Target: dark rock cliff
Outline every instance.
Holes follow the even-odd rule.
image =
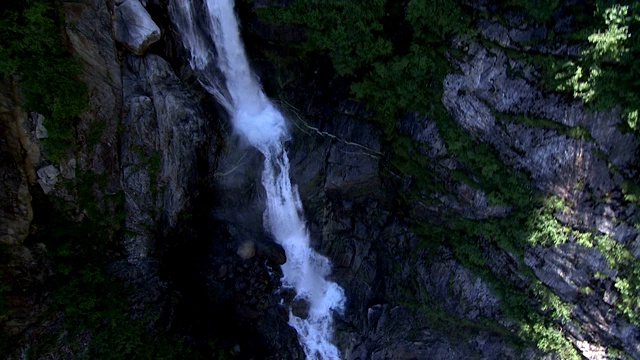
[[[627,273],[609,260],[606,249],[620,249],[628,266],[636,266],[640,255],[639,208],[624,197],[623,186],[638,176],[638,137],[621,131],[617,112],[589,112],[580,101],[543,89],[539,69],[513,55],[523,51],[574,57],[580,50],[560,42],[535,45],[549,31],[543,26],[519,24],[515,16],[502,22],[483,18],[475,23],[478,39],[452,38],[451,47],[463,55],[450,57],[452,71],[446,76],[441,100],[451,119],[476,144],[487,144],[500,162],[529,180],[523,184],[531,198],[554,198],[556,206],[543,210],[496,201],[491,191],[459,179],[465,163],[447,144],[435,119],[415,113],[400,114],[392,128],[417,150],[410,154],[422,162],[423,180],[399,170],[391,157],[397,146],[364,105],[351,100],[345,80],[334,76],[326,67],[306,68],[304,64],[277,63],[303,39],[300,29],[266,24],[256,16],[256,8],[283,6],[282,2],[243,2],[239,5],[247,46],[267,90],[290,120],[291,139],[288,144],[292,180],[300,191],[313,246],[333,261],[332,279],[345,289],[348,300],[345,314],[336,314],[336,342],[345,359],[504,359],[563,358],[538,342],[541,323],[561,335],[560,346],[574,347],[579,356],[590,359],[640,357],[640,328],[631,320],[639,311],[631,305],[632,316],[622,314],[619,275]],[[95,217],[116,218],[123,212],[121,227],[110,233],[109,273],[131,288],[127,317],[143,320],[149,334],[170,333],[204,354],[213,347],[235,358],[303,359],[294,330],[287,325],[290,294],[280,289],[278,266],[286,260],[282,249],[273,243],[262,227],[264,200],[260,181],[261,155],[235,138],[223,112],[197,83],[182,56],[180,41],[168,20],[165,1],[82,0],[63,3],[68,45],[82,63],[80,78],[88,87],[89,105],[74,131],[79,146],[58,164],[48,159],[38,136],[38,115],[24,112],[14,83],[0,87],[0,175],[0,243],[8,249],[1,263],[3,282],[12,288],[2,292],[10,311],[0,318],[4,331],[18,346],[7,358],[17,358],[37,346],[42,335],[60,330],[64,315],[48,312],[50,281],[56,268],[47,257],[47,243],[39,241],[36,217],[43,203],[72,208],[73,222]],[[450,224],[463,222],[481,230],[483,222],[499,222],[516,217],[531,240],[543,231],[535,220],[546,215],[562,242],[526,240],[510,247],[475,229],[465,232]],[[81,358],[91,346],[91,334],[79,333],[79,347],[52,346],[51,357]],[[513,298],[495,283],[503,283],[543,321],[527,323],[528,315],[509,313],[525,309],[509,303]],[[87,186],[99,212],[95,216],[82,201],[80,188]],[[429,192],[411,193],[412,185],[420,181],[439,185]],[[544,118],[546,127],[518,121],[522,117]],[[464,254],[459,243],[475,243],[475,254]],[[478,11],[489,11],[481,0],[471,5]],[[586,240],[587,232],[610,240]],[[481,257],[482,267],[464,259]],[[455,233],[453,241],[437,230]]]

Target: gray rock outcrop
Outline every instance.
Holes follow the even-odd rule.
[[[565,209],[554,214],[557,220],[573,229],[589,229],[608,235],[630,250],[633,242],[638,236],[638,230],[633,228],[634,205],[620,205],[622,181],[636,176],[634,164],[638,146],[637,140],[633,135],[620,132],[616,126],[621,120],[613,113],[592,113],[586,110],[581,103],[564,99],[558,94],[546,93],[531,83],[536,80],[533,68],[508,57],[503,50],[470,44],[468,61],[458,63],[462,72],[446,76],[443,102],[457,123],[478,139],[492,145],[505,163],[528,173],[534,185],[544,193],[554,195],[566,202]],[[537,245],[526,251],[525,262],[542,282],[571,305],[574,319],[584,330],[569,330],[577,347],[586,340],[602,344],[619,344],[633,357],[640,356],[633,339],[640,333],[640,329],[627,323],[622,316],[601,316],[597,314],[612,314],[613,308],[605,300],[607,291],[613,290],[611,280],[617,276],[608,266],[601,253],[592,248],[585,248],[572,242],[572,238],[566,238],[569,243],[545,248]],[[510,120],[519,116],[526,116],[546,119],[568,129],[583,129],[588,135],[583,137],[571,136],[567,132],[541,127],[533,127]],[[518,47],[513,33],[501,35],[500,41],[492,38],[500,26],[483,22],[482,29],[489,38],[506,46]],[[594,287],[608,289],[584,294],[584,288]],[[604,274],[604,280],[594,280],[594,273]],[[507,68],[516,69],[517,76],[507,74]],[[569,49],[556,49],[566,53]]]
[[[35,114],[31,114],[32,121],[34,121],[35,131],[35,136],[37,139],[41,139],[48,138],[48,132],[44,125],[44,120],[45,120],[44,116],[40,114],[34,113]]]
[[[161,36],[161,31],[139,0],[125,0],[116,5],[115,9],[114,28],[114,35],[116,40],[125,46],[136,55],[142,55],[150,45],[158,41]]]
[[[60,171],[53,165],[48,165],[41,168],[37,171],[38,178],[38,182],[46,195],[51,192],[58,181],[58,176],[60,175]]]
[[[80,149],[75,158],[75,165],[69,164],[72,158],[67,159],[67,164],[62,167],[69,169],[75,166],[80,173],[86,171],[107,176],[107,185],[97,191],[103,194],[113,194],[120,191],[120,167],[117,142],[117,132],[122,109],[122,75],[116,51],[116,43],[113,38],[111,15],[106,3],[100,0],[84,0],[77,2],[63,2],[66,25],[66,33],[75,54],[80,60],[82,67],[80,78],[87,88],[89,102],[87,111],[80,115],[81,120],[77,127]],[[101,129],[91,144],[88,138],[95,129]],[[68,176],[72,176],[70,171],[63,171]]]
[[[123,74],[125,115],[122,121],[121,150],[123,186],[125,193],[125,208],[127,212],[126,227],[133,234],[126,237],[125,242],[129,261],[133,263],[146,258],[153,244],[153,235],[158,223],[168,228],[176,225],[178,214],[188,206],[196,176],[198,149],[204,144],[205,136],[203,117],[195,95],[182,85],[167,62],[156,55],[148,55],[142,58],[128,55]]]

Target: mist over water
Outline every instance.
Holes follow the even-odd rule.
[[[337,284],[326,279],[331,269],[329,260],[312,249],[297,188],[291,184],[289,176],[289,161],[284,145],[289,136],[287,132],[285,119],[263,92],[259,82],[250,69],[241,40],[232,0],[206,0],[201,3],[191,0],[175,0],[168,2],[171,18],[182,37],[184,45],[190,52],[190,65],[197,75],[200,82],[225,108],[231,117],[235,131],[264,155],[264,167],[262,181],[266,194],[266,208],[264,214],[264,227],[286,251],[287,261],[283,266],[283,286],[295,289],[297,299],[305,299],[309,305],[309,313],[306,319],[298,318],[290,312],[289,324],[295,328],[308,359],[340,359],[339,351],[332,343],[333,327],[332,311],[342,312],[346,301],[343,289]]]

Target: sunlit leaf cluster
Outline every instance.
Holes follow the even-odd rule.
[[[594,27],[593,31],[587,38],[588,42],[579,59],[567,62],[557,71],[556,78],[559,82],[558,89],[570,91],[576,96],[592,106],[597,110],[607,110],[613,108],[619,108],[629,128],[636,131],[640,130],[639,116],[640,105],[640,2],[611,2],[601,1],[598,5],[597,17],[599,21]]]

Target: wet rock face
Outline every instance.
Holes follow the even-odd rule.
[[[206,243],[200,251],[179,262],[178,265],[189,259],[193,261],[203,257],[203,262],[193,263],[198,269],[193,275],[189,275],[178,283],[183,284],[193,281],[194,277],[202,277],[202,283],[198,285],[204,289],[205,295],[202,299],[187,290],[181,293],[192,298],[184,300],[185,304],[202,301],[201,308],[191,306],[181,312],[190,312],[194,320],[188,320],[187,327],[192,328],[194,324],[207,323],[208,330],[213,333],[217,341],[231,345],[231,353],[238,358],[285,359],[304,359],[304,353],[298,342],[295,330],[288,325],[289,312],[281,303],[286,291],[282,291],[280,280],[282,274],[276,261],[283,262],[284,250],[278,245],[264,240],[258,243],[246,240],[238,243],[227,231],[229,226],[223,222],[207,219],[209,229]],[[236,253],[238,248],[246,248],[250,243],[255,251],[252,257],[246,258]],[[194,332],[193,337],[209,340],[204,334]]]
[[[78,140],[82,147],[77,160],[78,169],[84,171],[88,170],[98,174],[106,174],[109,182],[103,192],[114,193],[120,190],[120,168],[117,141],[117,129],[122,109],[122,79],[121,68],[116,51],[116,43],[112,36],[113,30],[110,12],[105,1],[99,0],[85,0],[76,2],[64,2],[63,7],[66,25],[65,30],[74,54],[78,57],[82,65],[81,80],[88,87],[89,107],[85,113],[81,115],[81,120],[78,126]],[[96,128],[104,129],[96,145],[87,145],[86,140],[90,131]]]
[[[63,7],[65,12],[66,34],[69,39],[75,55],[81,59],[83,65],[82,80],[89,88],[89,97],[93,107],[90,115],[103,120],[111,120],[121,110],[122,94],[122,79],[120,67],[116,52],[116,44],[112,36],[112,28],[111,15],[104,1],[96,0],[85,0],[76,2],[64,2]]]
[[[428,195],[439,201],[431,204],[421,203],[423,217],[420,218],[428,221],[430,217],[437,218],[441,217],[444,211],[453,210],[461,216],[468,219],[485,219],[495,217],[504,217],[512,211],[512,207],[508,205],[490,205],[487,196],[483,190],[472,187],[465,183],[451,181],[449,193],[435,194]],[[448,178],[450,171],[460,168],[459,161],[449,154],[445,144],[439,133],[435,120],[415,113],[411,113],[399,118],[396,126],[399,133],[408,137],[419,145],[417,156],[423,156],[429,159],[430,168],[425,170],[432,171],[442,178]]]
[[[206,135],[203,125],[203,117],[195,95],[182,86],[167,62],[156,55],[148,55],[142,58],[131,56],[127,58],[123,76],[125,115],[122,124],[124,129],[121,135],[121,156],[123,167],[123,180],[126,199],[126,208],[128,215],[126,222],[127,229],[136,234],[125,240],[129,259],[133,262],[146,257],[153,242],[152,229],[160,223],[167,227],[175,226],[178,214],[188,206],[190,195],[197,177],[198,148],[204,144]]]
[[[579,182],[585,182],[597,198],[609,193],[622,182],[622,177],[611,173],[605,161],[595,155],[596,149],[606,151],[608,157],[625,168],[632,164],[637,145],[632,134],[622,134],[614,129],[621,120],[612,114],[589,114],[578,102],[566,103],[559,95],[543,93],[523,78],[507,76],[507,67],[524,66],[508,58],[499,50],[483,48],[473,43],[469,48],[470,58],[468,62],[459,64],[463,74],[451,74],[446,77],[443,102],[460,125],[479,138],[497,148],[507,164],[526,170],[531,176],[535,184],[542,190],[564,196],[561,192],[568,192]],[[569,127],[582,127],[589,131],[595,141],[588,141],[563,135],[556,131],[540,128],[533,128],[515,123],[504,123],[496,118],[496,113],[519,114],[544,118]]]
[[[324,204],[322,222],[315,234],[321,238],[320,249],[333,260],[333,276],[348,294],[347,309],[343,315],[336,315],[337,323],[336,339],[345,359],[395,359],[428,358],[437,354],[437,358],[452,359],[470,357],[520,359],[535,354],[529,349],[524,352],[511,348],[510,338],[475,325],[487,321],[503,322],[508,329],[512,326],[502,318],[500,303],[481,279],[460,265],[447,248],[423,250],[407,224],[378,202],[329,197]]]
[[[2,286],[0,293],[0,331],[2,335],[12,337],[23,333],[29,329],[38,326],[39,320],[48,308],[46,300],[47,296],[43,286],[51,271],[51,267],[46,261],[46,247],[41,243],[28,243],[27,239],[32,230],[31,225],[34,215],[32,199],[40,190],[36,188],[35,166],[39,164],[40,154],[35,134],[35,127],[32,128],[26,113],[22,111],[13,81],[7,81],[0,86],[0,282]]]
[[[6,245],[18,245],[22,243],[29,233],[29,228],[33,215],[31,204],[31,195],[29,189],[28,179],[23,166],[21,158],[15,156],[20,153],[21,147],[11,133],[11,128],[16,125],[11,123],[13,118],[8,114],[3,114],[0,114],[0,133],[3,137],[0,140],[0,175],[1,179],[0,192],[0,243]]]
[[[434,322],[422,312],[416,312],[400,306],[378,304],[371,307],[367,310],[367,339],[353,350],[346,354],[346,358],[351,359],[443,359],[456,359],[467,358],[471,355],[481,359],[520,359],[524,356],[509,347],[502,336],[488,333],[470,337],[464,328],[449,328],[444,331],[422,326]],[[460,335],[469,340],[465,342],[459,342]]]

